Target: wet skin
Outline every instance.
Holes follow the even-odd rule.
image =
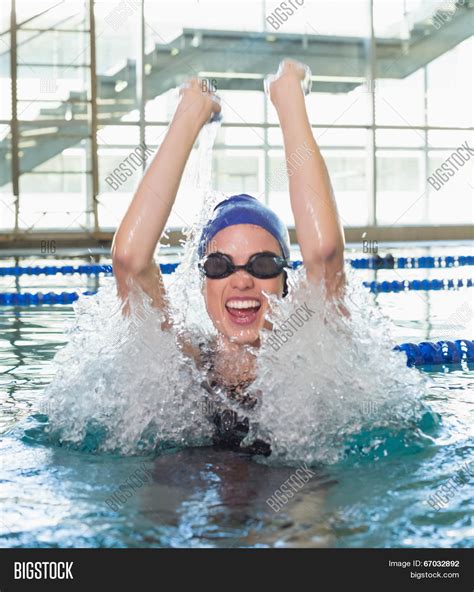
[[[245,270],[239,270],[229,276],[221,279],[205,279],[203,289],[207,311],[214,325],[221,335],[231,342],[239,344],[258,345],[260,332],[263,327],[271,330],[271,324],[264,318],[269,306],[266,294],[274,294],[281,297],[284,285],[284,274],[268,279],[255,278]],[[281,256],[281,251],[278,241],[268,232],[259,226],[242,224],[228,227],[218,232],[213,238],[206,253],[219,252],[230,256],[235,265],[245,265],[253,254],[267,251]],[[248,309],[238,308],[251,302],[256,305]]]

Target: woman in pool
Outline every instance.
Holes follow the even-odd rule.
[[[217,205],[203,232],[199,247],[200,269],[204,277],[203,290],[207,311],[217,331],[216,341],[206,347],[197,347],[184,337],[180,336],[180,348],[209,376],[205,388],[212,394],[217,389],[223,390],[228,398],[247,408],[253,407],[257,401],[244,393],[255,377],[255,350],[260,344],[260,330],[272,327],[265,318],[268,305],[265,292],[283,297],[286,291],[286,268],[289,260],[289,238],[285,226],[273,212],[254,198],[243,195],[232,197]],[[154,261],[154,252],[164,230],[174,202],[185,165],[200,130],[220,108],[219,100],[208,87],[204,91],[200,79],[192,79],[180,89],[180,101],[163,142],[140,183],[127,212],[115,235],[112,247],[113,266],[119,294],[128,310],[127,299],[131,287],[137,284],[151,299],[153,305],[165,313],[164,329],[170,328],[172,321],[167,313],[166,295],[159,268]],[[289,181],[290,197],[298,241],[308,282],[324,282],[328,297],[337,299],[341,294],[344,284],[343,261],[344,237],[326,166],[314,139],[307,114],[302,84],[307,70],[303,65],[288,59],[283,61],[266,89],[278,115],[283,136]],[[216,426],[215,443],[237,449],[248,430],[248,421],[229,410],[221,409],[210,414]],[[246,452],[270,454],[268,445],[257,440]]]

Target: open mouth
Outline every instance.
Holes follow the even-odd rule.
[[[226,303],[225,307],[232,322],[241,325],[249,325],[256,321],[261,304],[259,300],[252,298],[231,298]]]

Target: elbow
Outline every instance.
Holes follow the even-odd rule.
[[[329,265],[339,264],[342,266],[343,261],[344,245],[343,243],[334,242],[323,246],[313,252],[307,261],[303,261],[306,267],[319,267]]]
[[[116,245],[113,245],[111,253],[113,270],[116,275],[127,276],[138,276],[149,267],[149,263],[144,261],[142,257],[138,257],[135,253],[131,253],[116,247]]]
[[[335,244],[320,248],[311,253],[309,257],[303,257],[304,266],[306,270],[306,274],[309,280],[318,283],[323,280],[332,281],[340,276],[344,269],[344,244],[333,243]]]
[[[344,261],[344,249],[340,247],[336,246],[334,248],[320,251],[312,256],[309,261],[304,260],[304,264],[306,271],[306,275],[309,281],[318,284],[322,281],[325,285],[327,290],[327,294],[332,297],[341,296],[345,284]]]
[[[338,260],[342,258],[343,251],[343,247],[335,243],[326,246],[326,247],[321,250],[320,257],[323,263],[331,263]]]

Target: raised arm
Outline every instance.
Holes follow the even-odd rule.
[[[184,168],[192,148],[201,128],[209,119],[214,111],[220,111],[220,106],[211,90],[203,90],[201,79],[194,78],[181,88],[179,103],[162,144],[151,162],[138,186],[131,203],[113,239],[112,248],[113,267],[119,295],[126,304],[125,308],[128,312],[127,296],[133,283],[138,284],[151,298],[154,306],[164,309],[166,305],[165,294],[159,268],[154,261],[156,246],[162,235],[175,200]]]
[[[344,275],[343,271],[344,235],[326,165],[314,138],[307,114],[304,95],[301,84],[305,74],[305,68],[300,64],[292,60],[284,60],[274,80],[269,86],[270,98],[277,111],[283,135],[289,183],[291,205],[295,221],[296,233],[308,279],[312,281],[325,281],[328,295],[337,296],[344,284]]]

